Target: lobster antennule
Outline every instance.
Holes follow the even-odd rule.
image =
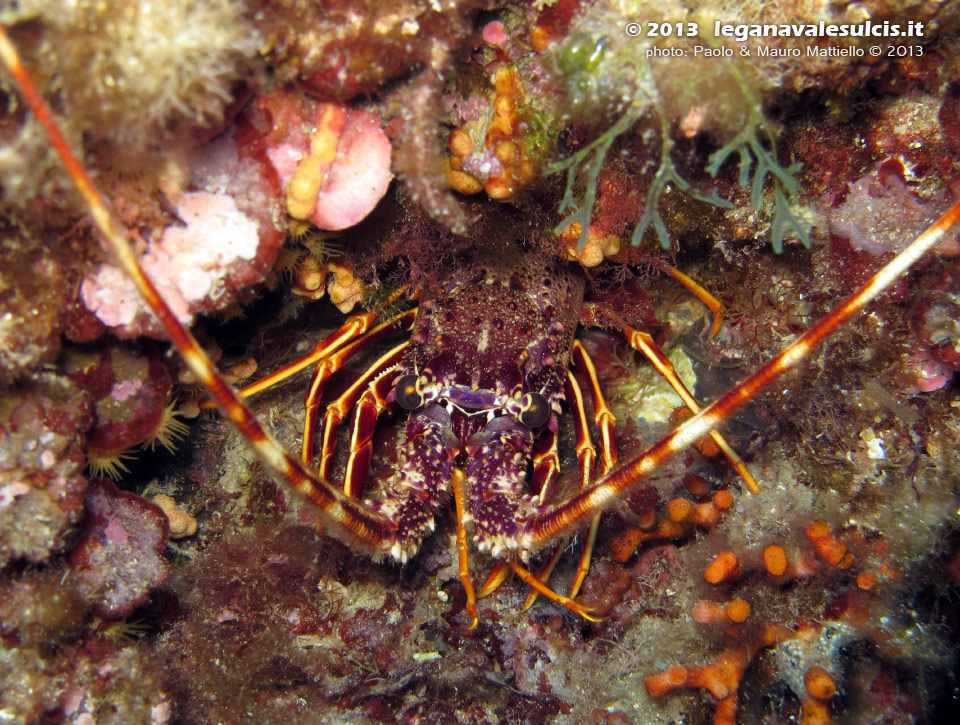
[[[326,481],[313,474],[272,437],[219,374],[212,362],[189,331],[180,322],[142,269],[130,244],[81,163],[73,152],[25,68],[4,27],[0,23],[0,55],[32,112],[44,130],[65,167],[72,182],[82,196],[97,228],[109,244],[114,255],[151,309],[164,326],[187,365],[249,442],[258,456],[273,474],[285,480],[307,499],[318,506],[328,522],[344,532],[345,536],[372,550],[379,549],[390,537],[390,524],[386,519],[367,510],[338,491]]]
[[[800,362],[825,338],[888,288],[930,250],[939,243],[960,220],[960,200],[834,310],[734,388],[692,418],[593,485],[553,508],[537,514],[527,522],[525,534],[532,549],[538,549],[557,539],[570,530],[583,525],[595,513],[611,506],[628,489],[643,479],[668,459],[685,449],[721,424],[779,377]]]

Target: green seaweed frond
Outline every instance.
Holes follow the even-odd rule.
[[[726,161],[735,153],[739,156],[739,185],[751,188],[751,207],[759,212],[764,203],[764,191],[768,177],[772,180],[771,242],[775,252],[782,253],[784,239],[797,237],[806,248],[810,248],[810,225],[799,202],[803,190],[796,177],[802,168],[801,162],[784,167],[778,162],[775,140],[759,107],[755,105],[745,116],[743,127],[734,138],[710,156],[705,170],[715,178]],[[597,180],[610,148],[618,137],[634,126],[641,113],[632,108],[595,140],[570,157],[548,167],[547,174],[567,171],[565,191],[559,209],[560,213],[571,212],[552,230],[558,235],[578,221],[582,225],[577,248],[582,250],[588,238],[591,218],[597,195]],[[661,153],[660,162],[645,199],[643,213],[632,234],[631,243],[635,246],[639,245],[648,228],[652,226],[662,247],[669,250],[671,244],[667,228],[658,208],[661,194],[671,185],[691,197],[721,208],[732,209],[734,204],[718,195],[716,191],[698,188],[682,177],[677,170],[672,158],[674,143],[669,134],[669,123],[661,116]],[[584,188],[582,199],[578,204],[574,196],[579,180]],[[765,142],[760,139],[760,131],[766,136]]]
[[[794,163],[787,167],[780,165],[777,159],[775,142],[765,123],[754,120],[746,125],[731,141],[710,156],[706,169],[714,178],[729,157],[735,152],[739,155],[739,171],[738,182],[743,187],[751,186],[751,206],[756,212],[761,209],[767,176],[772,177],[774,205],[771,232],[771,243],[776,253],[781,253],[787,230],[791,230],[806,248],[810,248],[810,224],[792,209],[803,190],[795,176],[802,168],[802,163]],[[759,139],[757,133],[759,127],[763,127],[769,140],[769,150]]]
[[[567,177],[565,191],[560,207],[559,212],[572,212],[553,229],[554,233],[559,235],[576,221],[582,225],[577,247],[582,250],[588,238],[591,217],[597,194],[597,179],[608,152],[616,138],[631,128],[640,116],[635,112],[627,112],[613,126],[591,143],[572,156],[547,168],[547,174],[567,170]],[[667,123],[661,118],[661,155],[660,164],[649,189],[644,206],[644,212],[632,233],[631,242],[635,247],[639,244],[648,227],[653,226],[662,247],[669,250],[671,244],[667,229],[658,209],[661,194],[671,184],[680,190],[698,200],[724,208],[733,208],[733,204],[719,196],[715,190],[705,191],[694,186],[680,175],[673,162],[671,155],[674,144],[668,133]],[[573,196],[579,170],[585,179],[583,199],[578,205]]]
[[[581,231],[578,243],[578,250],[582,250],[588,239],[591,217],[597,194],[597,179],[608,152],[616,138],[631,128],[639,118],[636,114],[627,112],[614,125],[595,140],[567,159],[550,165],[546,173],[551,174],[566,170],[567,176],[564,195],[559,208],[560,213],[573,212],[554,228],[554,233],[560,235],[563,231],[576,222],[581,223]],[[586,178],[584,196],[579,205],[575,202],[574,193],[578,171],[582,171]]]
[[[705,191],[695,187],[678,173],[671,157],[673,142],[667,134],[666,124],[662,121],[662,134],[661,157],[660,164],[648,191],[644,207],[644,212],[632,233],[631,244],[638,247],[648,227],[652,225],[663,249],[670,249],[671,243],[665,224],[659,212],[659,198],[668,185],[673,184],[676,188],[698,200],[723,208],[732,209],[734,204],[719,196],[715,190]]]

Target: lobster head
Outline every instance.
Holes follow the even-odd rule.
[[[464,524],[472,523],[474,536],[480,550],[498,557],[511,550],[526,559],[521,537],[523,524],[537,505],[526,483],[537,438],[556,434],[571,345],[583,296],[584,280],[562,268],[539,264],[531,257],[520,257],[510,264],[486,265],[452,277],[435,294],[422,299],[410,344],[388,400],[409,411],[397,477],[430,493],[446,491],[455,467],[463,471]]]

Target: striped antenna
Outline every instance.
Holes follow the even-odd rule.
[[[48,108],[28,76],[4,28],[0,24],[0,55],[34,114],[47,133],[104,238],[109,242],[114,254],[171,337],[185,361],[271,472],[319,507],[328,522],[346,538],[374,553],[383,553],[394,533],[386,520],[341,493],[327,481],[313,474],[297,459],[286,452],[264,428],[223,379],[189,331],[178,320],[143,271],[133,251],[89,177],[60,132]],[[639,483],[661,464],[714,429],[807,355],[817,344],[884,291],[944,237],[960,218],[960,201],[824,319],[728,393],[637,456],[628,461],[590,487],[549,510],[534,516],[527,524],[523,546],[531,551],[542,548],[572,528],[585,526],[594,514],[615,504],[630,487]]]
[[[328,522],[345,533],[345,537],[372,551],[379,551],[392,532],[385,519],[370,512],[357,501],[348,498],[329,483],[310,472],[298,459],[292,456],[273,438],[220,375],[211,361],[193,336],[179,321],[142,268],[125,235],[58,127],[48,107],[30,78],[4,27],[0,23],[0,55],[32,112],[47,134],[74,184],[83,197],[99,231],[108,242],[116,259],[127,273],[150,308],[164,326],[187,365],[250,444],[260,459],[276,477],[287,482],[297,491],[320,508]]]
[[[893,284],[921,258],[944,238],[960,219],[960,200],[920,235],[837,308],[734,388],[689,420],[596,483],[551,510],[535,516],[527,525],[527,535],[537,548],[560,537],[569,530],[584,525],[594,513],[609,507],[622,497],[625,491],[642,480],[667,460],[690,446],[730,417],[775,380],[800,362],[825,338]]]

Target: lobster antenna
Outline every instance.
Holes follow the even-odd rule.
[[[730,417],[775,380],[800,362],[825,338],[888,288],[923,256],[943,239],[960,218],[960,200],[834,310],[748,377],[698,414],[594,484],[551,510],[537,515],[528,523],[527,534],[545,543],[561,536],[568,530],[581,524],[598,511],[607,508],[620,498],[626,489],[649,474],[665,461],[690,446]]]
[[[4,26],[0,23],[0,55],[32,112],[50,139],[73,183],[84,199],[97,228],[109,244],[115,257],[129,276],[148,305],[167,331],[188,367],[249,442],[258,456],[275,476],[290,483],[298,492],[321,508],[332,523],[339,524],[349,537],[375,549],[385,538],[386,522],[340,492],[334,487],[311,472],[296,458],[290,455],[262,425],[224,379],[191,333],[177,318],[143,270],[129,242],[81,163],[73,152],[25,68]]]

